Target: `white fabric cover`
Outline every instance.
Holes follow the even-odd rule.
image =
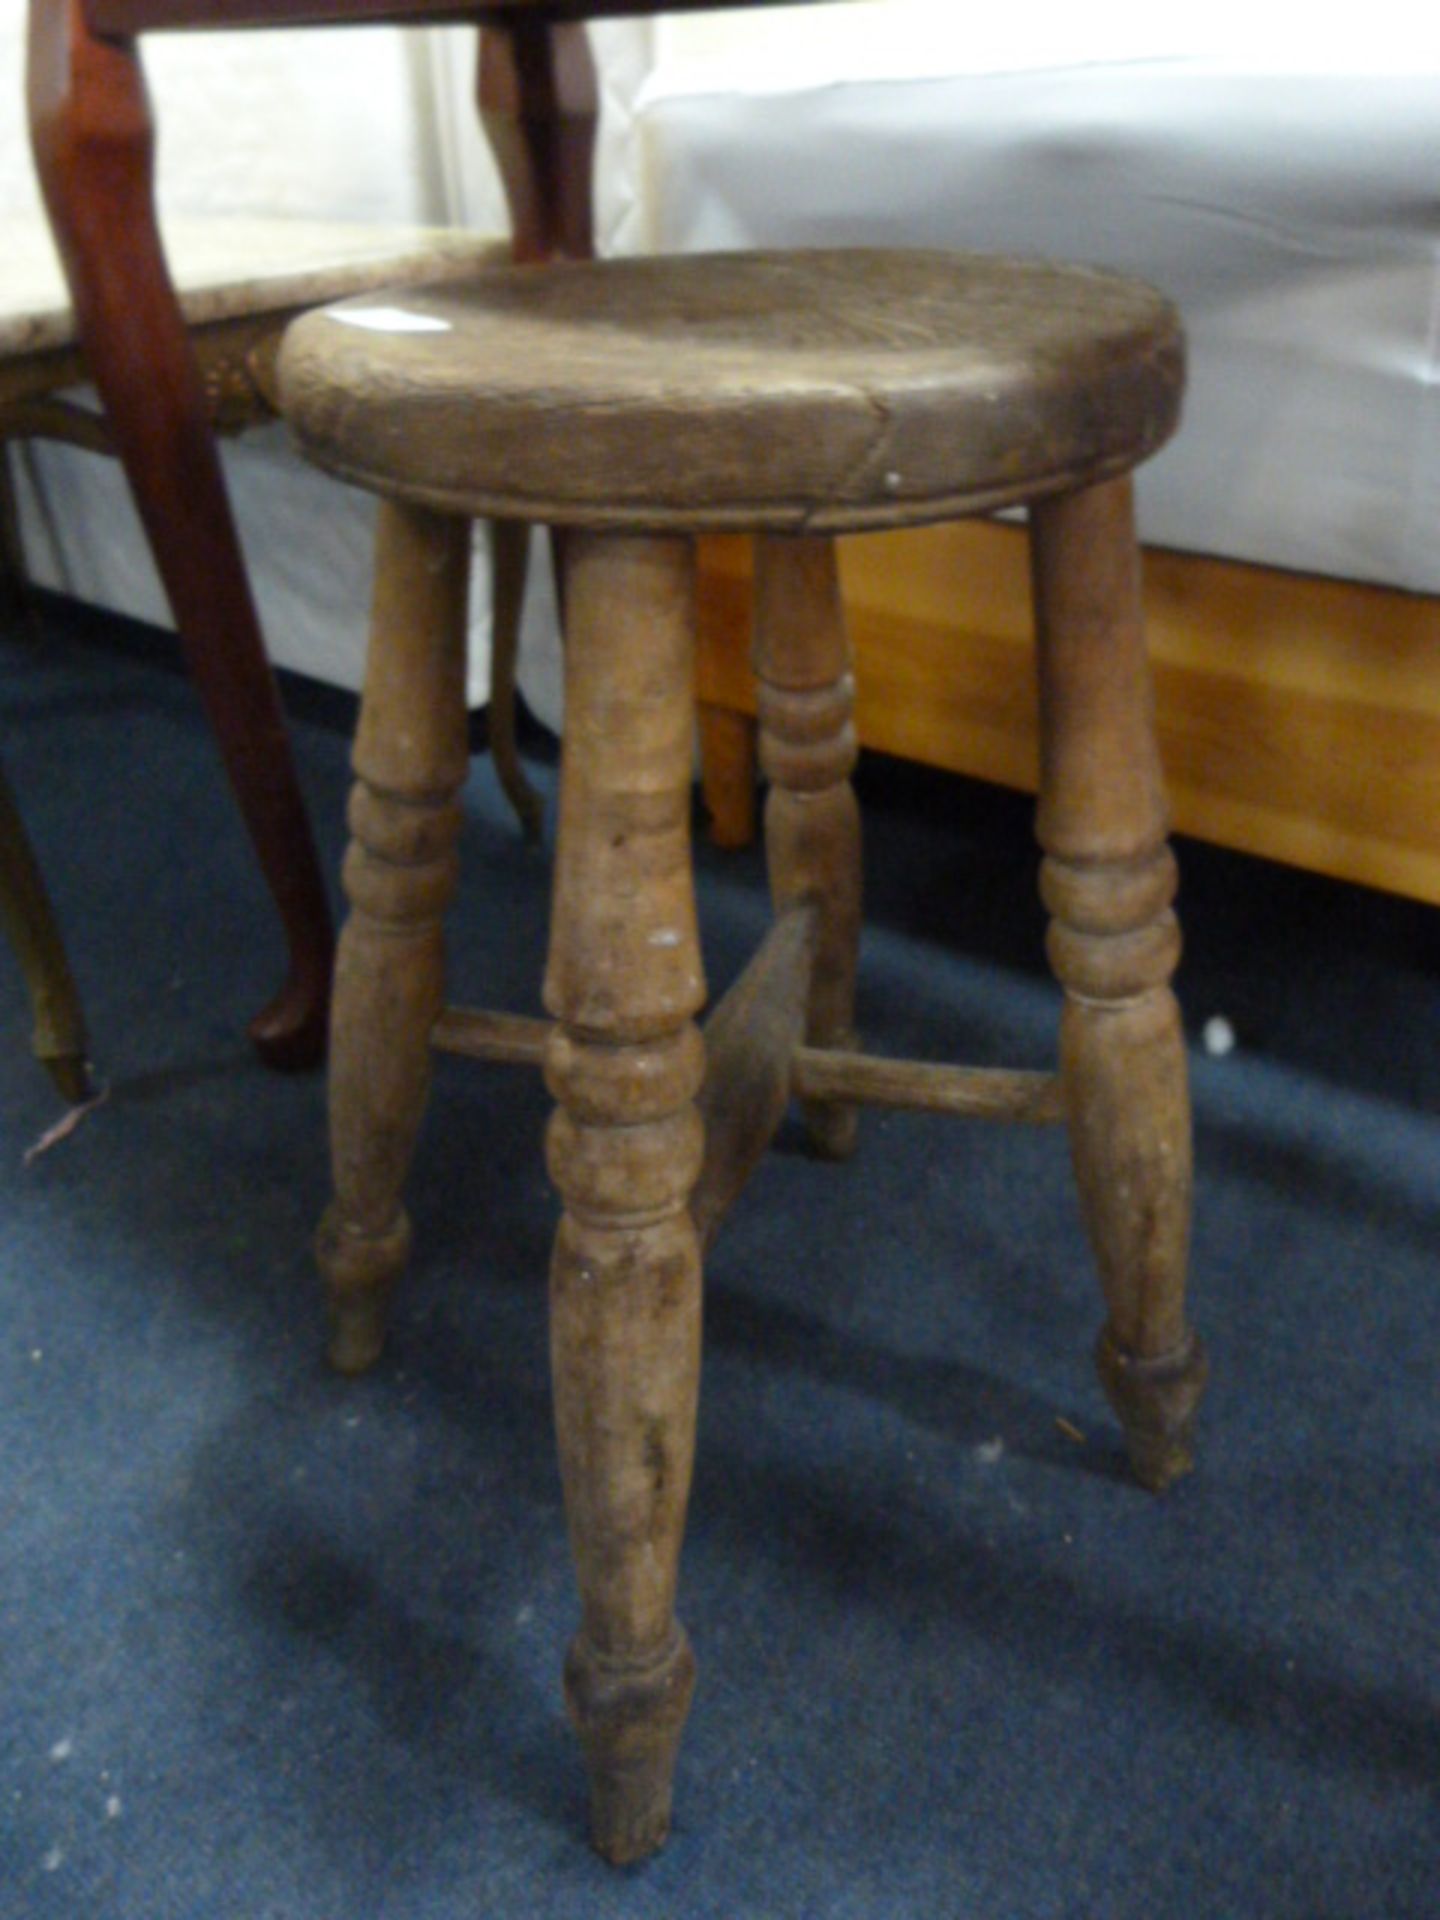
[[[834,10],[822,32],[813,9],[789,9],[748,44],[717,21],[668,25],[638,107],[652,246],[686,251],[762,244],[919,243],[1050,254],[1129,270],[1163,287],[1181,305],[1191,343],[1191,388],[1181,436],[1141,477],[1142,530],[1155,543],[1440,593],[1440,27],[1410,8],[1307,9],[1300,41],[1296,12],[1220,6],[1197,24],[1185,9],[1026,9],[987,25],[980,10],[894,0]]]

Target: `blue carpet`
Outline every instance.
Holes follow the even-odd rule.
[[[545,1095],[524,1073],[443,1062],[411,1193],[418,1249],[383,1366],[349,1385],[323,1368],[308,1236],[327,1194],[321,1081],[270,1077],[250,1057],[242,1025],[279,980],[278,939],[189,689],[173,672],[50,604],[44,643],[0,641],[0,747],[52,882],[111,1100],[28,1169],[20,1156],[58,1109],[28,1051],[19,978],[0,953],[0,1914],[46,1920],[435,1920],[474,1915],[646,1920],[1157,1920],[1431,1920],[1440,1910],[1440,1402],[1440,955],[1431,911],[1196,847],[1182,848],[1190,1026],[1223,1012],[1240,1036],[1233,1055],[1195,1058],[1199,1175],[1193,1299],[1214,1360],[1199,1473],[1158,1502],[1129,1484],[1088,1357],[1099,1314],[1059,1136],[868,1115],[860,1159],[843,1171],[809,1162],[787,1135],[726,1227],[710,1263],[702,1436],[682,1594],[701,1669],[668,1851],[646,1868],[615,1874],[584,1846],[581,1775],[557,1683],[575,1608],[548,1422],[543,1279],[556,1206],[539,1159]],[[864,769],[871,906],[861,1024],[876,1049],[1043,1065],[1056,1007],[1041,966],[1027,806],[968,784],[880,764]],[[546,917],[547,855],[520,845],[483,759],[466,791],[465,892],[454,933],[457,996],[532,1011]],[[766,916],[757,859],[704,853],[701,897],[712,987],[730,978]],[[295,741],[329,871],[337,869],[347,743],[335,712],[301,697]]]

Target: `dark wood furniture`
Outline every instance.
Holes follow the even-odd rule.
[[[844,1155],[866,1101],[1019,1121],[1064,1121],[1107,1309],[1098,1362],[1141,1481],[1158,1489],[1187,1468],[1205,1361],[1183,1310],[1190,1193],[1190,1125],[1183,1035],[1169,981],[1180,947],[1139,596],[1128,470],[1168,438],[1178,413],[1183,355],[1174,311],[1154,292],[1104,274],[945,254],[799,253],[498,269],[460,287],[389,294],[420,326],[386,335],[346,324],[343,306],[298,321],[281,352],[282,406],[304,450],[325,468],[382,496],[374,618],[357,745],[330,1073],[334,1201],[319,1235],[339,1366],[359,1369],[379,1352],[386,1299],[410,1247],[402,1189],[427,1093],[432,1048],[542,1065],[559,1103],[547,1147],[565,1206],[551,1271],[552,1355],[562,1472],[583,1608],[564,1683],[590,1772],[595,1843],[612,1861],[635,1859],[662,1843],[695,1664],[673,1605],[693,1453],[700,1350],[700,1255],[797,1096],[821,1152]],[[1057,1076],[866,1058],[851,1032],[861,903],[852,686],[832,535],[977,515],[1010,504],[1030,508],[1044,755],[1039,820],[1051,963],[1065,993]],[[463,606],[470,517],[559,525],[568,604],[567,715],[545,1022],[445,1008],[442,918],[457,881],[458,791],[466,770]],[[707,1024],[688,841],[694,712],[696,536],[719,529],[758,534],[755,643],[774,929]]]
[[[450,0],[30,0],[27,97],[33,145],[44,197],[71,290],[87,370],[97,387],[175,618],[184,651],[284,926],[289,948],[289,974],[277,999],[251,1025],[262,1055],[278,1066],[310,1063],[322,1049],[332,948],[325,896],[208,418],[202,382],[169,275],[152,197],[154,130],[140,63],[140,36],[156,30],[471,21],[488,26],[480,86],[482,116],[494,142],[511,205],[517,258],[584,257],[591,251],[590,161],[596,112],[594,73],[580,20],[656,11],[633,0],[492,0],[484,6]],[[511,694],[524,556],[512,531],[497,534],[496,676],[502,696],[492,723],[499,757],[528,825],[535,812],[515,769]],[[672,0],[676,10],[693,10],[709,0]]]
[[[99,37],[72,0],[34,0],[30,19],[28,97],[36,164],[72,295],[87,367],[98,389],[176,620],[185,655],[218,741],[288,937],[289,971],[278,998],[251,1024],[262,1055],[278,1066],[312,1063],[323,1050],[332,945],[326,896],[220,473],[198,371],[166,270],[155,223],[152,189],[153,133],[133,45]]]

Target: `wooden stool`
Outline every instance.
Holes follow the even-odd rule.
[[[1178,414],[1183,351],[1175,312],[1154,292],[1100,273],[937,253],[813,252],[498,270],[463,288],[409,291],[308,316],[290,331],[280,361],[283,405],[304,449],[325,467],[383,496],[373,632],[359,736],[330,1063],[335,1199],[319,1239],[341,1368],[362,1368],[379,1352],[385,1299],[409,1248],[401,1188],[426,1093],[431,1047],[542,1063],[557,1101],[548,1158],[565,1203],[552,1269],[552,1358],[562,1472],[583,1608],[564,1683],[591,1775],[595,1844],[613,1861],[635,1859],[662,1843],[695,1664],[673,1605],[691,1468],[700,1353],[701,1250],[798,1094],[821,1147],[843,1153],[865,1101],[1021,1120],[1064,1119],[1108,1307],[1099,1363],[1141,1480],[1157,1489],[1186,1468],[1205,1362],[1182,1308],[1191,1173],[1186,1063],[1170,978],[1180,947],[1138,599],[1128,470],[1167,439]],[[857,1053],[851,1031],[860,894],[850,675],[830,535],[967,515],[1021,502],[1031,506],[1045,749],[1039,823],[1052,964],[1065,990],[1059,1076],[881,1061]],[[568,691],[546,1022],[444,1010],[441,917],[454,888],[465,747],[462,687],[465,522],[479,514],[566,527]],[[753,530],[759,541],[756,644],[775,927],[701,1035],[702,980],[689,849],[693,730],[694,535],[713,529]]]

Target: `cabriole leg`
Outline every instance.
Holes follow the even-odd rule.
[[[249,1024],[252,1041],[269,1065],[290,1068],[314,1066],[323,1052],[332,945],[325,889],[288,743],[284,715],[262,640],[191,342],[170,281],[156,221],[153,191],[154,131],[136,46],[91,36],[80,0],[32,0],[28,40],[28,103],[37,172],[71,293],[80,340],[176,621],[180,643],[289,942],[289,972],[278,997]]]
[[[770,783],[765,809],[765,838],[772,894],[777,912],[799,899],[813,899],[818,909],[816,950],[805,1039],[812,1048],[855,1048],[854,1012],[861,905],[860,821],[850,777],[858,753],[853,723],[854,685],[833,540],[818,537],[768,536],[756,542],[755,663],[759,683],[760,761]],[[842,1158],[854,1150],[858,1112],[847,1103],[807,1102],[804,1114],[813,1146],[829,1157]]]
[[[320,1230],[317,1246],[332,1318],[331,1358],[343,1372],[361,1371],[379,1355],[389,1294],[408,1254],[410,1228],[400,1198],[430,1086],[430,1033],[444,998],[443,916],[456,887],[461,788],[468,764],[465,694],[465,607],[469,544],[469,523],[386,502],[380,509],[374,610],[348,817],[352,835],[343,873],[351,910],[337,954],[329,1084],[334,1199]]]
[[[703,1043],[692,1018],[704,1000],[688,842],[693,712],[694,559],[691,544],[681,539],[578,535],[565,542],[568,581],[567,692],[553,927],[544,999],[558,1023],[547,1057],[547,1081],[560,1104],[549,1133],[549,1163],[565,1204],[551,1274],[552,1359],[561,1468],[583,1617],[565,1667],[565,1693],[590,1774],[594,1844],[613,1863],[638,1859],[661,1845],[668,1831],[674,1764],[694,1682],[694,1657],[675,1615],[675,1586],[692,1469],[700,1355],[700,1251],[688,1204],[702,1159],[702,1124],[694,1101],[703,1079]]]
[[[1109,1311],[1097,1352],[1101,1379],[1124,1427],[1134,1470],[1143,1484],[1157,1491],[1192,1466],[1192,1427],[1206,1372],[1201,1344],[1186,1322],[1184,1297],[1191,1200],[1191,1133],[1186,1061],[1179,1012],[1169,984],[1181,947],[1172,902],[1176,886],[1141,618],[1131,490],[1128,478],[1044,503],[1033,510],[1033,562],[1040,665],[1042,763],[1038,831],[1045,854],[1041,890],[1052,920],[1047,950],[1066,997],[1061,1030],[1061,1063],[1076,1179]]]

